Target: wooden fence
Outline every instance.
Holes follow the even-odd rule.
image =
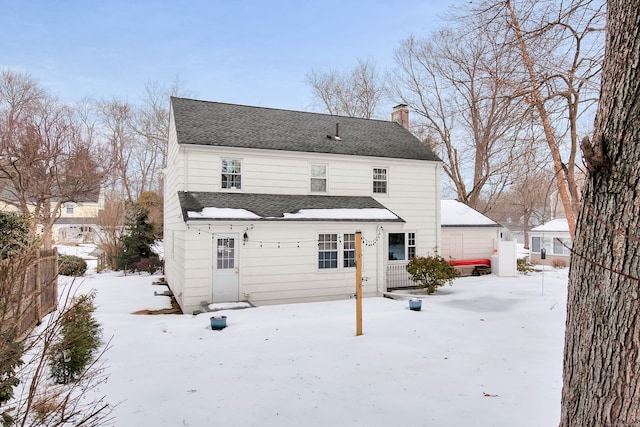
[[[3,301],[6,306],[3,311],[3,320],[15,325],[15,331],[18,337],[25,336],[48,314],[57,309],[58,299],[58,259],[57,248],[49,250],[41,250],[31,256],[29,261],[23,263],[11,259],[3,260],[7,271],[12,272],[12,278],[14,282],[10,284],[11,290],[3,292]]]

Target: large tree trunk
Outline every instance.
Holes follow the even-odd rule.
[[[600,102],[596,118],[594,140],[584,146],[586,164],[590,172],[583,196],[583,206],[579,216],[569,281],[568,309],[565,347],[561,426],[640,426],[640,134],[640,0],[611,0],[608,4],[608,32]]]

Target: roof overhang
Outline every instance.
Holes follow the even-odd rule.
[[[224,221],[326,221],[349,222],[353,221],[364,222],[406,222],[383,205],[371,197],[365,196],[331,196],[309,195],[291,195],[244,193],[204,192],[178,192],[184,222]]]

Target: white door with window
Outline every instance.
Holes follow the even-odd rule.
[[[214,252],[213,267],[212,302],[234,302],[239,300],[239,282],[238,259],[238,234],[215,234],[213,237],[213,254]]]

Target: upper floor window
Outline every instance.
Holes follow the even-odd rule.
[[[327,192],[327,165],[321,164],[312,164],[311,169],[310,188],[312,192]]]
[[[221,186],[224,189],[241,189],[241,161],[237,159],[222,159]]]
[[[73,203],[66,203],[65,206],[65,210],[67,215],[73,215],[74,213],[74,209],[75,207]]]
[[[377,193],[386,194],[387,192],[387,168],[373,168],[373,193]]]

